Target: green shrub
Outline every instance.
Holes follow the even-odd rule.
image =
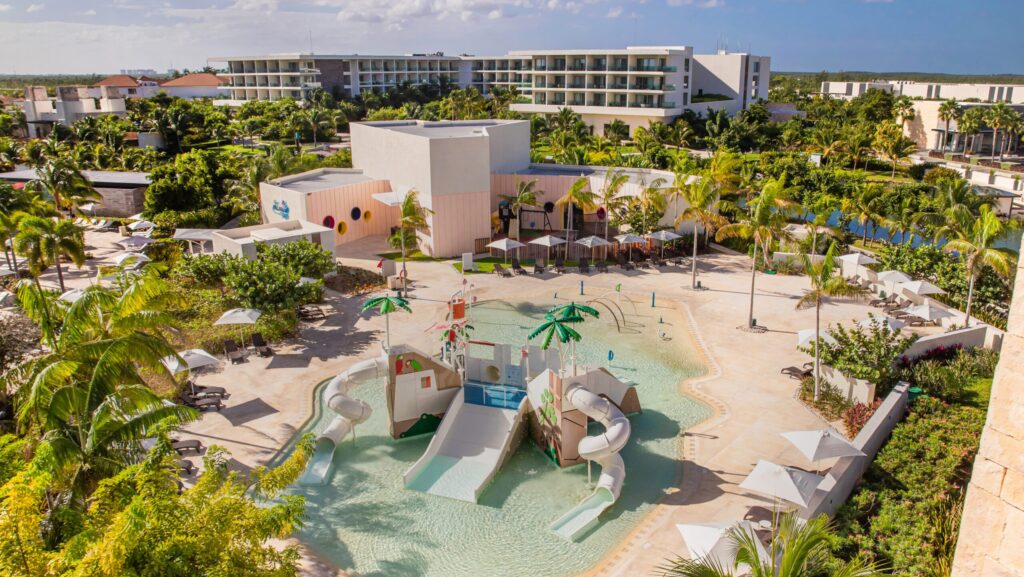
[[[832,421],[841,418],[852,405],[841,392],[839,388],[824,379],[820,383],[819,397],[818,401],[814,401],[814,377],[808,377],[801,381],[800,395],[802,400],[814,407],[828,420]]]
[[[269,244],[261,243],[257,244],[257,254],[259,260],[266,260],[280,264],[304,277],[320,278],[337,267],[332,253],[324,248],[305,239],[283,244]]]
[[[303,287],[298,286],[300,275],[295,271],[277,262],[261,259],[254,260],[236,259],[230,262],[227,275],[223,278],[225,285],[230,288],[234,295],[243,306],[264,311],[274,311],[294,308],[300,302],[299,293]]]
[[[227,275],[232,262],[237,258],[225,253],[185,255],[178,263],[174,270],[174,277],[189,284],[194,284],[204,287],[219,287],[224,285],[224,279]]]
[[[917,335],[903,336],[899,329],[891,330],[885,322],[871,315],[868,327],[856,326],[850,329],[838,324],[828,333],[835,339],[833,343],[823,342],[821,349],[821,362],[828,365],[841,372],[847,377],[866,380],[877,385],[876,394],[881,397],[888,393],[897,382],[901,371],[895,366],[905,350],[916,341]],[[813,347],[803,349],[810,354],[814,354]]]

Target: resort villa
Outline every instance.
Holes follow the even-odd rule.
[[[767,99],[770,76],[770,57],[739,53],[695,54],[690,46],[637,46],[620,49],[552,50],[513,51],[501,56],[446,56],[442,54],[384,55],[325,55],[300,53],[231,57],[210,57],[209,62],[226,64],[225,81],[229,103],[238,104],[246,100],[306,99],[311,91],[320,88],[338,97],[352,98],[367,90],[378,92],[407,83],[473,87],[485,95],[495,88],[515,88],[528,101],[513,104],[511,109],[525,113],[553,113],[563,107],[573,109],[599,135],[613,118],[624,121],[631,130],[652,121],[668,122],[687,110],[698,112],[723,109],[733,115],[755,101]]]
[[[485,246],[496,236],[517,232],[513,216],[500,197],[513,194],[519,182],[536,181],[535,189],[540,192],[539,206],[526,208],[521,212],[521,230],[556,232],[566,229],[569,220],[567,211],[557,209],[555,204],[581,176],[588,178],[590,190],[600,192],[609,170],[605,167],[530,164],[529,154],[529,121],[512,120],[485,120],[477,121],[395,121],[351,123],[353,169],[320,169],[261,183],[263,222],[273,223],[297,219],[316,223],[335,231],[334,246],[339,247],[367,236],[388,234],[398,223],[399,206],[409,189],[418,191],[421,204],[434,212],[429,216],[430,232],[418,232],[420,248],[428,255],[450,257],[469,252],[486,252]],[[620,169],[628,178],[619,195],[637,196],[648,186],[667,187],[673,185],[673,173],[646,169]],[[578,208],[573,220],[573,229],[597,231],[608,216],[605,208],[601,207],[584,215]],[[671,226],[675,215],[686,208],[685,200],[673,200],[660,225]],[[684,225],[679,231],[693,230]]]

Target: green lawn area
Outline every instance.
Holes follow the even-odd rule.
[[[495,263],[499,263],[509,269],[511,265],[511,256],[507,261],[501,257],[486,257],[474,260],[478,270],[475,272],[471,271],[466,274],[478,274],[493,273]],[[530,268],[535,264],[535,259],[521,259],[520,262],[524,268]],[[564,261],[567,267],[579,267],[579,261],[577,260]],[[454,268],[458,271],[462,273],[462,261],[457,261],[452,263]],[[590,266],[595,266],[593,260]]]
[[[227,152],[240,155],[248,154],[251,155],[264,155],[263,151],[260,149],[242,145],[232,144],[228,144],[211,149],[216,151]]]
[[[992,377],[976,377],[968,384],[963,404],[969,406],[985,409],[988,407],[993,379]]]
[[[407,251],[406,257],[403,259],[400,251],[391,252],[378,254],[380,257],[398,262],[427,262],[442,262],[450,259],[438,258],[423,254],[420,250],[413,250],[411,251]]]

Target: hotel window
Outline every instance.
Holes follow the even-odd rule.
[[[998,90],[996,99],[1000,101],[1003,100],[1004,91],[1004,87],[999,87]]]
[[[684,71],[688,73],[690,70],[690,60],[691,59],[687,58],[684,61]]]
[[[755,61],[754,63],[753,70],[755,73],[759,73],[760,71],[760,61]]]

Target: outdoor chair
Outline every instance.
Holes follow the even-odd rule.
[[[637,269],[647,269],[652,267],[646,256],[641,254],[634,258],[634,263]]]
[[[785,374],[797,380],[802,380],[812,375],[813,371],[813,363],[806,363],[801,367],[792,366],[784,368],[780,372],[781,374]]]
[[[203,450],[203,446],[200,440],[179,440],[171,438],[171,447],[180,454],[189,450],[199,453]]]
[[[910,305],[910,301],[908,300],[901,303],[894,302],[883,307],[883,312],[890,314],[901,310],[906,308]]]
[[[268,357],[273,355],[274,353],[271,347],[266,342],[261,333],[257,332],[252,335],[252,340],[254,348],[259,355],[263,357]]]
[[[191,475],[195,472],[196,468],[194,464],[190,460],[184,459],[177,459],[176,464],[179,469],[181,475]]]
[[[596,263],[595,267],[598,273],[608,273],[608,266],[606,261],[603,258]]]
[[[508,278],[513,276],[511,272],[507,269],[502,266],[501,263],[495,263],[494,268],[494,273],[503,278]]]
[[[326,318],[326,315],[321,307],[314,305],[304,304],[297,307],[297,313],[300,318],[304,320],[313,320]]]
[[[582,257],[579,262],[579,272],[582,274],[587,274],[591,272],[590,267],[590,262],[588,257]]]
[[[924,318],[917,316],[908,314],[903,316],[902,320],[910,326],[916,326],[933,325],[938,326],[938,320],[928,320]]]
[[[540,275],[540,274],[544,274],[546,271],[545,266],[539,262],[535,262],[535,263],[533,267],[533,274]]]
[[[666,266],[666,262],[659,257],[657,256],[652,256],[651,259],[652,262],[655,267],[661,268]]]
[[[864,279],[862,280],[861,280],[858,286],[860,288],[865,290],[870,289],[873,283],[869,280],[868,279]]]
[[[625,270],[636,270],[636,265],[629,261],[621,254],[617,256],[617,263],[619,267]]]
[[[527,271],[522,267],[518,258],[513,256],[511,263],[511,267],[514,274],[523,275],[527,274]]]
[[[191,384],[192,396],[196,398],[211,397],[218,397],[222,399],[227,399],[230,395],[223,387],[215,386],[203,386]]]
[[[97,222],[94,227],[95,229],[100,230],[106,229],[108,226],[110,221],[104,219]]]
[[[219,412],[223,406],[223,402],[221,398],[215,397],[195,397],[185,392],[183,392],[178,396],[184,405],[199,410],[215,409]]]
[[[895,304],[897,296],[894,292],[883,298],[879,298],[869,301],[869,306],[880,307],[884,307],[891,304]]]
[[[233,339],[227,339],[224,343],[225,354],[233,364],[236,364],[244,362],[244,353],[239,348],[238,344]]]
[[[565,274],[567,271],[564,260],[557,257],[554,264],[555,271],[560,274]]]

